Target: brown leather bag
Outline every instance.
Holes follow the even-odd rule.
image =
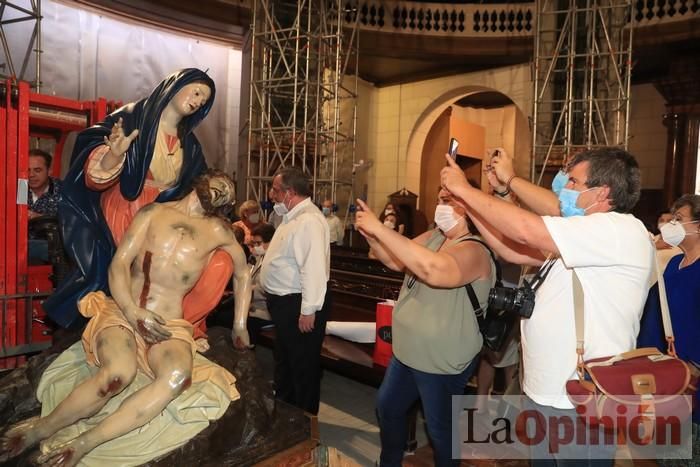
[[[573,283],[578,362],[577,369],[579,379],[568,381],[566,387],[569,398],[576,407],[583,406],[587,419],[593,425],[600,421],[607,422],[601,417],[612,417],[613,422],[619,414],[626,414],[629,419],[637,415],[642,416],[642,443],[651,440],[657,427],[657,414],[690,414],[699,376],[696,368],[677,358],[673,344],[674,340],[663,279],[657,268],[664,328],[668,345],[668,353],[664,354],[655,348],[640,348],[612,356],[584,361],[584,299],[582,287],[575,271],[572,276]]]

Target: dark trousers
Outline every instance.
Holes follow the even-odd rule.
[[[586,439],[596,439],[601,440],[599,445],[575,445],[559,446],[556,454],[551,453],[548,443],[532,445],[530,467],[613,467],[616,449],[616,444],[609,445],[604,444],[605,434],[602,428],[582,428],[577,429],[589,429]],[[534,410],[544,416],[543,420],[549,420],[551,416],[556,419],[562,417],[576,421],[576,411],[572,409],[560,409],[538,404],[526,396],[524,400],[524,408],[528,410]],[[537,426],[538,430],[542,430],[547,433],[547,426]],[[594,431],[599,432],[592,438]],[[551,439],[553,433],[548,433]]]
[[[452,396],[464,394],[464,389],[477,364],[477,356],[460,374],[450,375],[426,373],[409,367],[392,357],[377,395],[377,412],[380,428],[381,449],[380,467],[401,467],[407,439],[407,415],[411,406],[420,398],[425,416],[431,443],[433,447],[435,466],[442,467],[459,465],[460,459],[452,459]]]
[[[298,407],[316,416],[319,408],[321,371],[320,360],[321,349],[325,333],[327,317],[330,309],[330,290],[327,289],[323,308],[315,313],[314,329],[310,332],[302,333],[299,329],[299,322],[302,294],[292,294],[281,296],[267,294],[267,306],[275,326],[275,343],[274,352],[275,364],[274,377],[276,398]]]

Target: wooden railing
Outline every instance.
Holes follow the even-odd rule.
[[[384,32],[441,36],[485,37],[504,36],[529,36],[534,34],[537,15],[535,2],[528,3],[480,4],[464,4],[460,5],[403,1],[397,0],[375,0],[361,1],[347,0],[344,10],[344,19],[347,24],[352,23],[357,19],[361,29]],[[636,0],[633,4],[632,19],[635,27],[640,27],[687,20],[700,15],[700,0]]]

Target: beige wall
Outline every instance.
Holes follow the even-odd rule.
[[[358,138],[366,140],[366,154],[358,153],[358,157],[372,160],[374,164],[367,174],[368,199],[371,206],[376,212],[385,205],[387,195],[404,187],[420,195],[422,154],[428,133],[433,124],[447,107],[466,95],[487,90],[499,91],[509,97],[515,105],[493,110],[466,109],[454,106],[453,110],[460,119],[485,126],[486,132],[486,147],[502,146],[515,156],[516,171],[528,178],[530,168],[531,134],[527,118],[532,108],[532,87],[528,65],[522,65],[380,88],[376,88],[367,83],[360,87],[360,107],[358,117]],[[643,189],[662,188],[665,154],[666,130],[661,121],[665,111],[663,99],[651,84],[632,87],[629,149],[637,158],[642,169]]]
[[[531,86],[529,66],[521,65],[416,82],[407,84],[371,89],[369,113],[366,117],[370,123],[368,139],[368,157],[375,162],[368,174],[368,198],[373,209],[378,210],[384,205],[387,195],[403,187],[420,195],[421,161],[423,148],[427,134],[434,122],[445,109],[460,98],[475,92],[490,90],[501,92],[513,100],[518,109],[528,111],[531,107]],[[515,157],[529,157],[529,142],[528,141],[526,153]]]
[[[356,125],[356,140],[355,159],[358,164],[360,160],[367,162],[368,161],[377,162],[374,158],[369,156],[369,146],[373,143],[376,138],[376,134],[372,130],[372,122],[371,115],[372,105],[376,90],[373,84],[358,78],[357,118]],[[369,171],[362,166],[356,171],[355,178],[355,197],[360,197],[366,195],[366,189],[368,182],[368,177]]]
[[[487,150],[498,147],[503,148],[508,154],[515,155],[515,166],[517,173],[524,177],[529,177],[529,165],[531,146],[530,140],[531,136],[527,125],[527,116],[514,105],[494,109],[481,109],[454,107],[454,114],[459,116],[462,120],[478,124],[485,128],[485,145]],[[486,187],[488,182],[484,173],[481,181],[482,187]]]
[[[661,121],[665,110],[665,101],[651,83],[632,87],[631,94],[631,107],[629,133],[630,133],[629,150],[637,159],[640,165],[642,173],[642,187],[646,189],[663,189],[666,145],[667,139],[667,130]]]

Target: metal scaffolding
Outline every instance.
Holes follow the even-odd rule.
[[[266,200],[269,187],[276,171],[282,167],[295,166],[304,170],[312,178],[314,199],[319,202],[326,198],[332,199],[342,211],[347,209],[353,195],[353,167],[355,155],[358,48],[357,10],[347,10],[341,0],[254,0],[251,38],[251,61],[248,153],[247,158],[246,194],[249,199]]]
[[[41,0],[34,0],[24,1],[25,5],[21,5],[15,2],[0,0],[0,41],[3,50],[4,62],[0,62],[0,78],[10,78],[22,81],[28,81],[36,92],[40,92],[40,74],[41,68],[40,64],[41,46]],[[31,35],[28,41],[24,39],[13,41],[8,36],[8,26],[15,24],[29,22],[34,22]],[[21,67],[18,74],[13,57],[13,49],[17,45],[12,42],[20,42],[24,53]],[[28,79],[27,72],[32,55],[35,55],[35,73],[34,80]]]
[[[632,25],[630,21],[632,10],[631,0],[537,0],[538,18],[535,39],[534,75],[533,146],[531,165],[531,180],[540,184],[545,173],[559,168],[566,157],[580,150],[612,145],[627,148],[630,101],[630,83],[632,63]]]

